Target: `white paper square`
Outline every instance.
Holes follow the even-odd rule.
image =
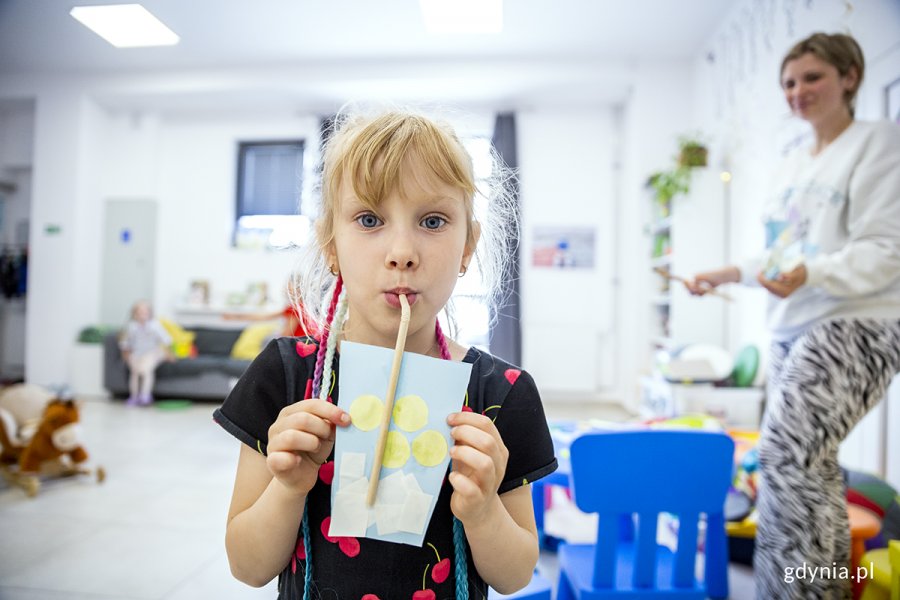
[[[413,473],[409,473],[405,475],[405,481],[406,489],[413,491],[422,492],[421,486],[419,484],[417,479]]]
[[[339,478],[339,482],[342,488],[346,484],[360,478],[365,477],[365,462],[366,456],[364,453],[350,452],[345,452],[342,457]]]
[[[354,494],[362,494],[364,501],[368,491],[368,479],[364,477],[352,481],[344,485],[343,482],[337,493]]]
[[[380,535],[387,535],[400,531],[399,524],[403,509],[403,504],[389,504],[385,505],[377,505],[373,511],[378,533]]]
[[[427,525],[432,496],[418,491],[409,491],[403,507],[398,527],[402,531],[415,534],[423,534]]]
[[[407,494],[407,486],[403,471],[397,471],[386,477],[380,480],[377,491],[375,504],[378,505],[401,505],[405,502]]]
[[[329,536],[336,537],[346,536],[353,537],[364,537],[368,526],[369,515],[365,502],[365,493],[359,493],[340,491],[336,494],[333,506],[329,531]]]

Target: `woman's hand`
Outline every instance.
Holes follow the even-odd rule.
[[[499,504],[498,488],[504,477],[509,454],[496,427],[491,419],[485,416],[471,412],[452,413],[448,418],[448,424],[452,426],[451,435],[456,444],[450,449],[450,455],[453,461],[453,469],[449,476],[449,481],[454,490],[451,499],[451,509],[454,515],[465,524],[476,523],[489,516],[490,508]]]
[[[320,465],[328,459],[334,445],[336,425],[347,426],[350,422],[350,415],[331,403],[318,399],[308,399],[288,406],[281,410],[278,417],[269,429],[266,464],[273,476],[288,489],[302,495],[306,495],[316,482]]]
[[[727,283],[736,283],[740,281],[741,274],[739,269],[733,266],[729,266],[717,270],[699,273],[695,275],[693,279],[686,279],[683,283],[688,292],[693,295],[700,296],[704,295],[720,285]]]
[[[780,298],[786,298],[806,283],[808,276],[808,272],[805,266],[802,264],[789,272],[780,274],[774,279],[767,279],[762,272],[757,277],[758,282],[771,293]]]

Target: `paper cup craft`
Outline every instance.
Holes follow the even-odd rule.
[[[335,476],[331,492],[332,511],[329,536],[363,537],[421,546],[450,461],[449,449],[453,442],[446,419],[449,414],[460,410],[469,381],[472,365],[408,353],[403,355],[374,504],[367,508],[366,496],[385,405],[384,395],[388,385],[393,357],[392,349],[343,341],[341,348],[341,367],[339,377],[341,403],[351,415],[351,426],[337,429],[335,445]]]

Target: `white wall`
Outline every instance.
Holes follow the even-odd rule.
[[[640,375],[648,373],[651,366],[650,326],[651,308],[650,301],[654,293],[650,256],[650,239],[645,230],[650,218],[651,200],[644,187],[651,173],[671,166],[678,136],[686,132],[691,106],[690,85],[691,71],[689,62],[673,61],[667,63],[635,64],[633,89],[622,116],[623,145],[622,156],[622,183],[620,199],[618,270],[620,274],[617,306],[618,353],[621,362],[620,397],[625,405],[636,410],[639,398],[638,380]]]
[[[97,290],[92,284],[98,265],[84,263],[86,256],[79,248],[79,244],[88,244],[97,234],[86,220],[79,219],[78,213],[96,216],[96,206],[86,194],[85,166],[92,160],[85,153],[85,131],[89,128],[94,107],[84,95],[64,90],[56,90],[41,94],[36,103],[30,244],[29,283],[26,330],[26,377],[40,384],[60,383],[65,380],[68,350],[80,326],[91,322],[90,317],[96,312]]]
[[[614,169],[616,136],[613,110],[607,106],[563,111],[549,108],[520,111],[517,115],[517,134],[522,206],[521,284],[523,344],[522,365],[530,371],[546,396],[558,399],[593,397],[616,386],[617,362],[614,323],[614,301],[616,173]],[[593,269],[566,269],[534,268],[531,263],[532,239],[536,226],[591,227],[595,234],[595,265]]]
[[[244,291],[250,282],[267,281],[272,299],[275,303],[283,301],[283,288],[288,273],[295,265],[296,255],[291,251],[239,250],[231,246],[235,209],[237,154],[239,141],[305,138],[310,146],[317,147],[318,121],[313,115],[275,114],[253,114],[182,117],[168,117],[145,113],[112,115],[107,122],[103,199],[149,198],[157,201],[159,208],[155,302],[158,313],[171,315],[183,300],[191,280],[204,279],[210,281],[213,304],[222,305],[228,293]]]

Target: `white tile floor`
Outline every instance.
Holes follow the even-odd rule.
[[[88,477],[45,481],[36,499],[0,480],[0,600],[182,600],[275,598],[274,582],[261,589],[250,588],[231,578],[224,549],[224,527],[239,444],[211,421],[214,404],[198,404],[179,410],[128,408],[120,402],[88,400],[81,409],[85,440],[91,466],[102,465],[108,474],[102,485]],[[745,568],[734,567],[731,574],[732,598],[752,598],[752,579]],[[555,556],[546,553],[539,564],[544,575],[555,582]],[[606,419],[615,416],[608,413],[587,415]]]

